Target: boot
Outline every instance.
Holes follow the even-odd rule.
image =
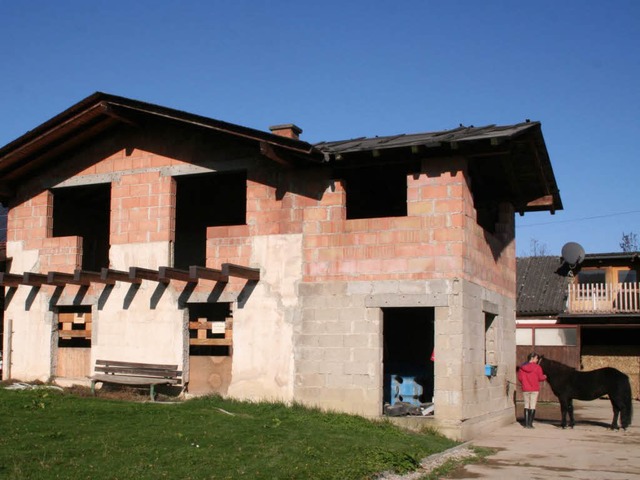
[[[524,428],[529,428],[530,410],[531,409],[524,409],[524,422],[523,424]]]
[[[535,409],[531,409],[530,412],[529,428],[535,428],[533,425],[533,423],[535,415]]]

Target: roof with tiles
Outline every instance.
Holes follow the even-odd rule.
[[[562,262],[558,256],[536,256],[534,257],[521,257],[517,259],[517,286],[516,311],[518,316],[547,315],[557,315],[564,312],[566,303],[567,291],[567,285],[571,281],[571,277],[562,274]]]

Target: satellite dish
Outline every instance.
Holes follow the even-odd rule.
[[[568,242],[562,247],[562,251],[561,253],[563,261],[572,266],[574,266],[580,263],[584,260],[585,256],[585,251],[583,247],[579,244],[575,242]]]

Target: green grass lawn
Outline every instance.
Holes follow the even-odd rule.
[[[288,407],[282,404],[238,402],[214,397],[199,398],[177,403],[137,402],[88,396],[48,389],[14,391],[0,388],[0,478],[33,479],[159,479],[359,479],[374,478],[376,472],[391,470],[405,472],[414,469],[422,458],[454,446],[455,442],[431,432],[416,434],[404,431],[386,422],[376,422],[345,414],[331,414],[298,406]]]

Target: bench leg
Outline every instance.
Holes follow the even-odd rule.
[[[154,400],[155,402],[155,385],[151,384],[153,385],[150,385],[150,395],[152,403]]]
[[[92,395],[96,396],[95,395],[95,383],[97,382],[93,381],[91,383],[91,389]]]

